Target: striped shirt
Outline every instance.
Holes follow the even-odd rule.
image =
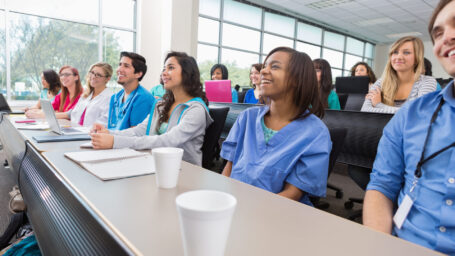
[[[434,78],[430,76],[420,75],[419,79],[415,82],[409,95],[406,100],[406,102],[417,98],[428,93],[435,91],[437,86],[437,82]],[[360,111],[367,112],[386,113],[390,113],[394,114],[404,103],[399,104],[400,102],[395,101],[395,106],[390,106],[383,103],[379,103],[375,106],[373,106],[370,99],[366,99]],[[373,90],[377,88],[381,89],[381,85],[382,79],[378,79],[375,83],[369,90]]]

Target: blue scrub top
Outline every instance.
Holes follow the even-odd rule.
[[[406,194],[413,198],[414,202],[401,228],[393,227],[394,232],[398,237],[447,254],[455,255],[455,207],[452,202],[455,198],[455,147],[449,149],[422,165],[422,175],[412,193],[409,192],[414,180],[414,173],[421,156],[425,139],[433,113],[436,109],[441,99],[444,98],[445,102],[432,126],[425,152],[425,158],[447,146],[455,141],[455,124],[453,120],[455,113],[454,81],[441,91],[432,92],[414,100],[405,103],[384,128],[383,135],[379,143],[376,157],[367,190],[375,190],[380,192],[393,202],[401,203]]]
[[[250,89],[246,92],[244,100],[244,103],[254,104],[258,104],[258,99],[255,98],[254,93],[254,89]]]
[[[325,196],[327,182],[329,158],[331,147],[331,141],[328,129],[320,119],[313,115],[293,121],[279,131],[266,143],[262,126],[261,120],[269,110],[268,106],[262,107],[253,107],[246,110],[239,115],[222,147],[221,156],[225,159],[233,163],[231,178],[233,178],[274,193],[280,193],[284,188],[285,183],[290,183],[306,193],[300,201],[308,205],[312,205],[309,199],[309,195],[320,197]]]
[[[140,85],[133,91],[132,91],[125,102],[121,102],[124,96],[124,89],[111,96],[110,102],[108,124],[108,129],[123,130],[137,125],[143,121],[147,116],[150,112],[150,110],[155,103],[155,99],[152,94]]]

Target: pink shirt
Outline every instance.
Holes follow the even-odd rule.
[[[64,107],[62,112],[66,112],[74,108],[78,101],[82,93],[81,92],[71,104],[69,95],[67,95],[65,102]],[[55,111],[59,111],[61,97],[61,93],[59,93],[55,98],[52,104]]]

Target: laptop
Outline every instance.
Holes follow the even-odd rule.
[[[336,81],[335,85],[336,91],[337,93],[356,94],[367,94],[369,90],[369,84],[370,80],[368,76],[353,76],[349,77],[336,77]]]
[[[0,112],[5,112],[9,114],[24,114],[24,111],[12,111],[3,94],[0,93]]]
[[[232,102],[231,85],[231,81],[229,80],[212,80],[208,81],[205,81],[205,90],[206,96],[210,103],[211,102]]]
[[[61,127],[55,115],[55,113],[52,105],[50,101],[48,100],[41,99],[40,101],[42,110],[43,110],[47,121],[52,131],[60,135],[70,135],[87,134],[88,137],[89,127]]]

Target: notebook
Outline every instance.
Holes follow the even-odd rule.
[[[53,135],[33,136],[32,138],[39,143],[52,142],[59,142],[72,141],[76,141],[91,140],[91,136],[88,134],[77,134],[73,135],[63,135],[57,136]]]
[[[55,113],[52,105],[50,101],[41,99],[40,102],[41,102],[41,106],[43,110],[47,121],[52,131],[60,135],[67,135],[84,134],[88,134],[89,130],[89,127],[61,127],[55,115]]]
[[[154,163],[152,155],[147,152],[140,152],[127,148],[122,149],[96,150],[73,152],[64,153],[64,155],[75,162],[94,175],[104,181],[150,174],[154,173]]]
[[[205,81],[205,90],[206,96],[210,103],[211,102],[232,102],[231,85],[231,81],[229,80],[213,80],[209,81]]]
[[[0,93],[0,112],[5,112],[11,114],[24,114],[24,111],[12,111],[3,94]]]

